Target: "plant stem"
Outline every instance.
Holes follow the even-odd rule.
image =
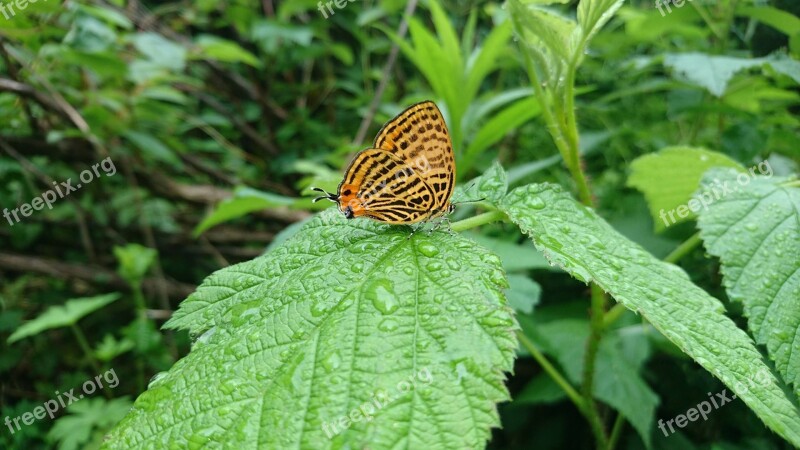
[[[668,255],[664,259],[665,262],[671,263],[675,263],[684,257],[701,243],[700,234],[697,232],[677,247]]]
[[[529,352],[537,362],[541,365],[544,370],[563,390],[580,411],[585,411],[584,403],[580,395],[572,386],[547,359],[538,349],[532,341],[521,331],[517,331],[517,337],[520,342]]]
[[[86,356],[97,375],[101,374],[101,366],[95,357],[91,348],[84,334],[77,324],[73,323],[70,327],[79,345]],[[104,384],[102,390],[107,398],[111,398],[111,395]]]
[[[591,284],[591,296],[590,335],[587,341],[584,359],[582,389],[583,401],[590,416],[589,420],[599,448],[606,449],[608,444],[608,438],[602,424],[593,394],[593,386],[596,360],[605,325],[604,319],[606,303],[606,298],[602,288],[595,284]]]
[[[451,226],[451,230],[455,232],[461,232],[482,225],[505,219],[505,213],[498,211],[491,211],[464,219],[454,223]]]
[[[542,103],[542,111],[550,133],[576,185],[580,200],[585,206],[592,207],[594,203],[589,184],[581,163],[579,148],[579,136],[575,110],[574,89],[576,72],[581,53],[576,53],[567,64],[564,85],[560,81],[547,92],[544,90],[530,56],[527,52],[523,51],[526,67],[537,95]],[[593,397],[593,384],[596,358],[605,326],[604,318],[606,305],[606,295],[598,285],[592,282],[591,315],[591,332],[586,344],[582,389],[583,397],[581,411],[590,423],[598,448],[605,450],[608,446],[608,439],[596,404]]]
[[[613,426],[607,449],[612,450],[614,449],[619,439],[620,435],[625,423],[625,419],[623,415],[618,413]]]

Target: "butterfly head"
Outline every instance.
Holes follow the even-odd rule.
[[[360,198],[356,197],[357,190],[355,186],[345,184],[340,186],[337,194],[333,194],[316,187],[311,187],[311,189],[325,194],[311,200],[314,202],[324,199],[337,203],[339,209],[348,220],[364,214],[365,209]]]

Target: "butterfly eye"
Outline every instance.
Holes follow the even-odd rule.
[[[349,206],[347,206],[343,212],[346,219],[352,219],[354,216],[353,209]]]

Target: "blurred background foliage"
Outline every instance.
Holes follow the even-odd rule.
[[[188,351],[192,336],[159,331],[160,325],[205,276],[219,268],[258,256],[324,204],[312,205],[306,189],[310,184],[334,190],[352,153],[368,146],[379,126],[411,102],[435,99],[446,115],[457,154],[459,181],[470,180],[499,159],[513,184],[548,181],[574,187],[545,126],[501,1],[341,1],[330,9],[312,0],[120,2],[36,1],[0,20],[0,208],[13,209],[110,156],[117,171],[102,175],[53,205],[12,225],[4,217],[0,233],[0,418],[16,417],[113,366],[121,381],[109,396],[97,395],[12,434],[3,426],[1,448],[95,448],[155,373],[165,370]],[[630,163],[639,156],[676,144],[715,149],[747,167],[767,158],[777,174],[797,173],[800,99],[800,4],[792,0],[689,2],[662,15],[651,1],[629,1],[594,40],[579,72],[577,110],[583,156],[600,214],[626,235],[662,258],[695,231],[689,222],[656,232],[642,194],[626,186]],[[512,228],[493,224],[469,235],[501,256],[512,280],[509,296],[526,329],[542,334],[547,352],[566,367],[576,341],[564,323],[583,329],[587,322],[586,288],[554,269]],[[656,401],[652,421],[680,414],[723,386],[635,316],[627,312],[610,342],[643,389],[625,399],[632,405]],[[508,383],[514,401],[500,405],[503,428],[495,431],[489,448],[592,448],[588,425],[536,363],[523,356]],[[653,448],[787,448],[742,403],[733,403],[668,438],[652,427]],[[717,265],[697,249],[680,262],[696,283],[724,300]],[[619,448],[644,448],[642,437],[629,427],[622,430]],[[21,324],[38,317],[35,328],[19,333]],[[564,1],[562,12],[573,15],[576,2]],[[742,308],[728,303],[733,316]],[[456,216],[471,213],[467,205]]]

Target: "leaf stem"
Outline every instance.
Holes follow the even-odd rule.
[[[101,372],[101,367],[94,354],[85,336],[79,326],[74,322],[70,327],[79,345],[98,376]],[[104,384],[103,389],[104,394],[107,398],[111,398],[111,395],[106,386]]]
[[[625,419],[622,414],[618,413],[613,426],[607,449],[610,450],[614,450],[619,439],[620,435],[625,423]]]
[[[532,341],[521,331],[517,331],[517,336],[519,341],[529,352],[551,378],[563,389],[566,394],[581,412],[585,410],[583,400],[578,392],[572,386],[558,371],[538,349]]]
[[[700,234],[697,232],[677,247],[668,255],[664,259],[665,262],[671,263],[675,263],[684,257],[701,243]]]
[[[451,230],[455,232],[461,232],[478,226],[506,219],[505,218],[505,214],[500,211],[491,211],[464,219],[454,223],[451,226]]]
[[[598,448],[606,449],[608,445],[608,439],[593,396],[593,387],[595,371],[595,364],[605,326],[604,320],[606,304],[606,295],[598,285],[593,283],[591,287],[591,296],[590,335],[587,341],[584,359],[582,388],[583,400],[588,414],[587,418],[589,421],[598,444]]]

